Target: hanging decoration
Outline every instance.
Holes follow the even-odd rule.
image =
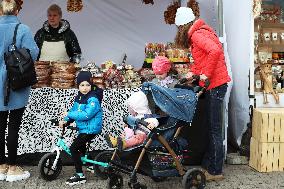
[[[197,0],[189,0],[187,4],[187,7],[191,8],[194,14],[197,18],[200,17],[200,14],[199,3],[195,1]]]
[[[154,4],[154,0],[142,0],[142,3],[148,4],[152,4],[153,5]]]
[[[175,18],[177,9],[180,7],[180,3],[178,1],[174,1],[168,6],[166,11],[164,11],[164,19],[167,25],[168,24],[174,24],[175,22]]]
[[[262,0],[253,0],[253,15],[254,19],[255,19],[259,17],[261,13],[261,6]]]
[[[68,0],[67,3],[67,11],[70,12],[77,12],[81,11],[83,7],[83,3],[82,0]]]

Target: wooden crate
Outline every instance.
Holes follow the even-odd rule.
[[[284,171],[284,143],[270,143],[260,142],[253,137],[251,138],[250,147],[250,158],[249,165],[255,169],[260,172],[261,172]]]
[[[253,137],[260,142],[274,142],[272,143],[279,142],[284,142],[284,108],[255,108],[253,114],[252,137]]]

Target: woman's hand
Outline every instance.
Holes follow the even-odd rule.
[[[59,127],[62,128],[63,128],[64,124],[66,124],[66,121],[59,121]]]
[[[146,127],[151,130],[155,128],[155,125],[151,123]]]
[[[193,73],[192,72],[188,72],[185,77],[187,77],[185,78],[189,80],[192,79],[193,75]]]
[[[200,74],[200,79],[201,81],[205,81],[208,77],[204,74],[202,74],[201,76]]]
[[[67,116],[68,112],[62,112],[61,115],[63,118]]]
[[[193,72],[188,72],[185,77],[188,81],[187,82],[187,83],[192,84],[195,80],[193,77],[194,73],[193,75]]]

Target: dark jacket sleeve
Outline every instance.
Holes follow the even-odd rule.
[[[72,58],[76,55],[80,55],[81,53],[81,49],[78,41],[76,36],[74,32],[70,29],[66,34],[67,35],[66,38],[66,50],[69,57]]]
[[[39,29],[41,30],[38,30],[34,37],[34,39],[39,49],[39,51],[37,59],[38,60],[40,56],[41,52],[41,50],[44,38],[44,33],[43,29]]]

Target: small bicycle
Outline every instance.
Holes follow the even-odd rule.
[[[68,122],[63,125],[63,126],[60,138],[58,140],[56,146],[51,152],[44,155],[39,162],[38,166],[39,172],[40,177],[44,179],[44,180],[51,181],[57,178],[61,172],[62,168],[62,166],[61,153],[63,149],[67,154],[71,156],[71,153],[69,148],[66,144],[64,139],[65,129],[77,130],[77,128],[72,126]],[[82,163],[84,164],[89,163],[93,165],[94,169],[96,175],[103,179],[107,179],[108,177],[104,171],[103,170],[108,167],[108,163],[99,162],[88,158],[89,143],[88,145],[87,143],[86,152],[81,158]],[[53,120],[49,120],[55,125],[59,125],[59,121],[55,119],[51,119]]]

